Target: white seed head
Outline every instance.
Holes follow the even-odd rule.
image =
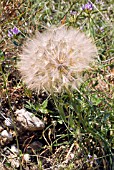
[[[40,91],[40,90],[44,90],[51,93],[54,92],[59,92],[64,91],[65,88],[69,88],[73,89],[77,87],[82,80],[82,72],[86,69],[90,68],[90,64],[94,61],[97,56],[97,50],[95,45],[90,38],[89,38],[83,33],[78,30],[71,28],[67,29],[65,26],[57,27],[59,28],[52,27],[41,33],[38,32],[34,38],[30,40],[28,40],[23,48],[22,54],[20,56],[20,60],[18,63],[18,68],[21,72],[22,78],[30,89]]]

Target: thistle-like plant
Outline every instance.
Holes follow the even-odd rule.
[[[22,78],[29,88],[33,90],[37,90],[39,92],[40,90],[44,90],[51,93],[64,91],[65,88],[75,89],[82,80],[82,73],[85,69],[90,68],[90,63],[92,63],[95,59],[97,55],[97,50],[95,45],[90,38],[88,38],[85,34],[74,28],[67,28],[66,26],[62,26],[60,27],[52,27],[48,29],[42,33],[38,32],[37,33],[34,38],[27,41],[23,48],[22,54],[20,56],[20,60],[18,63],[18,68],[21,72]]]

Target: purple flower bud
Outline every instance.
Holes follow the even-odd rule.
[[[92,158],[92,157],[89,153],[88,156],[89,159]]]
[[[89,1],[87,4],[83,4],[82,6],[82,10],[91,10],[89,11],[93,10],[93,6]]]
[[[8,36],[10,37],[14,36],[13,35],[9,29],[8,31]]]
[[[72,15],[76,15],[77,12],[75,11],[70,11],[71,16]]]
[[[21,32],[20,31],[16,26],[12,29],[11,28],[11,32],[16,35]]]
[[[85,5],[83,3],[82,8],[82,10],[85,10]]]
[[[104,28],[102,27],[100,27],[100,31],[103,32],[104,32]]]

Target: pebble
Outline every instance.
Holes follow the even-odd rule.
[[[25,162],[30,162],[30,155],[26,153],[26,154],[23,155],[23,158]]]
[[[16,116],[17,122],[18,122],[26,129],[30,131],[33,131],[40,130],[44,129],[45,125],[41,120],[32,113],[28,111],[24,110],[26,109],[22,109],[20,110],[16,110],[15,114],[16,112]]]
[[[13,138],[12,134],[7,131],[8,130],[3,130],[0,135],[5,138],[9,139],[10,140],[14,139]]]
[[[18,154],[19,152],[19,151],[16,147],[15,145],[11,145],[11,149],[10,150],[14,153]]]
[[[16,169],[19,168],[20,164],[19,162],[19,158],[18,157],[17,158],[15,154],[11,154],[8,156],[8,160],[11,164],[11,168],[12,167]]]
[[[10,118],[6,118],[4,122],[4,123],[7,127],[12,128],[13,126],[12,120]]]

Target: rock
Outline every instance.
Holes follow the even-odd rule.
[[[11,167],[16,169],[19,168],[20,164],[19,161],[19,157],[17,155],[10,153],[10,155],[6,158],[8,158],[8,162],[12,163],[11,164]]]
[[[20,164],[20,160],[19,153],[20,153],[16,147],[14,143],[11,147],[10,149],[8,146],[4,147],[3,152],[4,154],[2,155],[5,155],[6,159],[5,158],[3,162],[4,164],[4,165],[8,167],[4,170],[8,169],[6,170],[15,170],[13,169],[17,170],[19,168]],[[6,165],[11,165],[9,166]],[[1,170],[1,166],[0,169]]]
[[[26,152],[23,156],[23,158],[26,163],[29,162],[30,162],[30,155],[27,153]]]
[[[7,131],[8,130],[3,130],[0,135],[4,138],[7,138],[8,140],[12,140],[13,138],[12,134]]]
[[[37,117],[32,113],[28,111],[24,110],[26,109],[20,109],[22,110],[18,110],[14,113],[16,113],[16,118],[18,123],[19,122],[26,130],[33,131],[40,130],[44,129],[45,126],[43,122]]]
[[[15,145],[11,145],[11,149],[10,150],[14,153],[19,154],[19,150],[17,149]]]
[[[4,122],[4,123],[7,127],[12,128],[13,127],[13,123],[11,119],[10,118],[6,118]]]

